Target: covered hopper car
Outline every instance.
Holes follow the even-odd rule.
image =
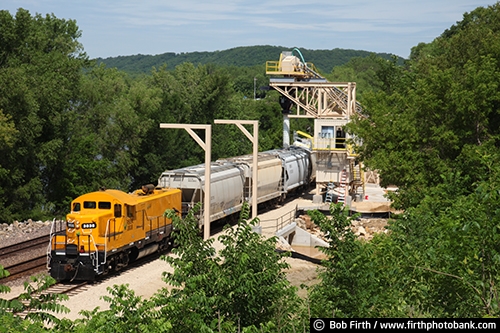
[[[272,203],[283,200],[288,194],[298,192],[308,186],[314,179],[314,164],[310,152],[305,149],[297,147],[291,147],[287,149],[276,149],[258,153],[257,162],[258,167],[257,176],[257,204]],[[240,211],[244,201],[252,202],[252,170],[253,156],[248,154],[243,156],[221,159],[211,163],[211,175],[210,186],[211,199],[210,222],[233,216]],[[203,203],[205,183],[205,163],[196,166],[164,171],[158,179],[158,186],[177,188],[182,191],[182,209],[183,215],[199,202]],[[200,227],[203,222],[203,207],[199,214]]]
[[[211,188],[210,209],[211,213],[210,222],[213,222],[233,213],[240,211],[243,203],[244,172],[242,168],[232,164],[223,164],[214,162],[210,164],[211,170],[210,190]],[[158,186],[178,188],[182,191],[182,211],[183,216],[199,202],[203,202],[205,183],[205,163],[199,165],[173,170],[163,172],[158,181]],[[200,224],[203,220],[204,219],[200,219]]]

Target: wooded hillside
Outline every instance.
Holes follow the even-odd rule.
[[[265,45],[261,46],[239,47],[221,51],[206,52],[171,53],[167,52],[159,55],[142,55],[142,54],[126,56],[111,57],[103,59],[97,58],[98,63],[103,63],[108,67],[135,74],[144,73],[150,73],[152,67],[158,68],[165,64],[167,65],[167,70],[173,70],[177,65],[187,62],[195,64],[214,64],[220,66],[250,67],[260,65],[264,66],[267,61],[278,61],[282,51],[292,51],[294,47],[273,46]],[[298,48],[304,57],[305,61],[313,63],[322,74],[330,73],[334,67],[343,65],[349,62],[350,59],[358,57],[367,57],[372,53],[367,51],[342,49],[322,50],[311,50]],[[377,56],[386,59],[391,59],[392,55],[388,53],[376,53]]]

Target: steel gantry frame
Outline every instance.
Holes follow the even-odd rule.
[[[352,82],[344,83],[334,83],[326,81],[313,80],[309,81],[295,81],[292,79],[276,79],[270,78],[270,87],[276,90],[293,102],[296,108],[295,113],[289,113],[289,118],[324,118],[341,117],[349,120],[355,111],[361,114],[361,106],[356,101],[356,84]]]
[[[211,171],[210,164],[211,166],[212,129],[212,125],[198,124],[186,124],[160,123],[160,128],[169,129],[185,129],[189,134],[199,145],[205,152],[205,167],[205,177],[203,207],[204,220],[203,224],[204,236],[204,240],[207,240],[210,236],[210,196],[211,198],[210,189]],[[194,130],[196,129],[200,129],[205,131],[205,141],[202,140]]]
[[[258,188],[258,135],[259,131],[258,130],[259,122],[256,120],[229,120],[215,119],[214,122],[216,124],[235,124],[252,143],[253,148],[252,171],[252,219],[255,219],[257,217],[258,207],[257,201],[258,193],[257,194]],[[243,125],[245,124],[252,125],[253,129],[253,136]]]
[[[211,169],[212,129],[212,125],[198,124],[182,124],[160,123],[159,127],[163,129],[185,129],[189,134],[199,145],[205,152],[205,167],[205,176],[203,207],[203,219],[204,241],[210,237],[210,217],[211,195],[210,191],[211,175]],[[258,148],[258,129],[259,123],[257,120],[253,121],[249,120],[233,120],[215,119],[213,124],[235,124],[252,143],[253,147],[252,178],[252,219],[257,218],[258,176],[258,166],[257,162]],[[193,130],[200,129],[205,131],[205,140],[201,139]],[[242,125],[253,125],[253,136],[246,128]]]

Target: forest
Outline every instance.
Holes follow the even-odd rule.
[[[111,68],[115,68],[133,75],[137,75],[149,73],[153,67],[158,68],[164,65],[169,69],[173,70],[176,66],[186,62],[196,65],[200,65],[215,64],[219,66],[230,67],[252,67],[256,66],[260,68],[268,61],[278,61],[282,51],[291,51],[294,47],[273,46],[268,45],[237,47],[231,49],[212,52],[167,53],[156,55],[137,55],[103,58],[96,58],[98,64],[102,63]],[[313,63],[320,73],[327,74],[335,67],[345,65],[351,58],[362,58],[370,56],[372,53],[367,51],[339,49],[325,50],[313,50],[298,48],[306,61]],[[393,55],[386,53],[376,53],[377,56],[386,59],[391,59]],[[401,65],[404,59],[398,58]]]
[[[500,3],[464,13],[463,18],[429,43],[415,45],[402,65],[397,58],[385,59],[374,54],[353,58],[325,75],[328,79],[356,82],[363,113],[349,124],[348,131],[364,142],[356,148],[365,167],[381,172],[381,186],[394,185],[399,191],[390,194],[394,207],[404,212],[390,217],[387,233],[379,234],[369,242],[359,240],[348,227],[354,218],[342,206],[332,205],[329,217],[313,210],[310,217],[328,236],[329,248],[322,248],[329,259],[323,261],[319,284],[307,288],[307,298],[300,298],[283,274],[286,265],[275,251],[274,239],[263,239],[250,228],[259,221],[248,219],[248,209],[244,209],[237,227],[218,237],[227,248],[217,255],[211,241],[198,237],[192,213],[182,221],[171,215],[178,230],[176,256],[164,258],[175,270],[164,276],[165,283],[174,289],[162,290],[151,300],[142,300],[124,285],[109,289],[110,310],[89,309],[79,321],[58,320],[51,312],[65,311],[56,296],[30,303],[31,315],[23,321],[13,314],[27,306],[0,298],[0,332],[117,332],[309,332],[309,317],[358,318],[486,318],[497,323],[500,312],[500,208]],[[195,164],[202,160],[203,152],[183,133],[158,129],[161,122],[210,124],[215,119],[259,119],[259,150],[274,148],[281,145],[281,111],[274,91],[259,90],[259,100],[253,100],[254,76],[261,87],[267,84],[262,66],[242,67],[183,62],[172,69],[156,66],[146,75],[134,76],[89,59],[77,39],[81,36],[75,21],[17,11],[15,16],[0,10],[0,100],[0,221],[63,216],[72,197],[102,186],[127,190],[152,181],[165,169]],[[251,148],[236,130],[213,127],[213,158],[251,152]],[[34,278],[37,289],[45,289],[50,279]],[[25,299],[33,300],[33,289],[27,288]],[[301,131],[306,123],[291,124]],[[0,277],[8,274],[0,265]],[[8,287],[0,285],[0,292],[8,292]]]

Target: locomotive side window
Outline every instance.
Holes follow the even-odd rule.
[[[127,217],[132,218],[134,217],[134,212],[135,208],[134,206],[126,205],[125,204],[126,209]]]
[[[118,217],[117,218],[122,216],[122,208],[121,204],[115,204],[114,207],[114,217]]]
[[[75,212],[77,212],[81,210],[81,204],[78,202],[77,202],[73,204],[73,209],[71,209]]]
[[[100,202],[98,203],[98,207],[99,209],[103,209],[107,210],[111,209],[111,203],[109,202]]]
[[[84,201],[83,205],[84,209],[95,209],[96,207],[96,202],[94,201]]]

